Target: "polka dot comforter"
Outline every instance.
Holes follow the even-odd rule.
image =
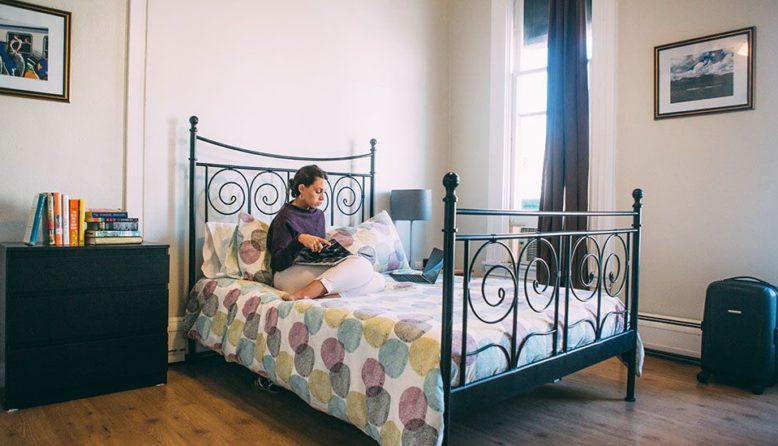
[[[443,394],[440,368],[441,286],[398,284],[387,278],[387,290],[369,295],[287,302],[280,299],[281,291],[257,282],[224,278],[200,280],[191,291],[186,307],[186,329],[189,337],[222,354],[226,360],[239,363],[295,393],[313,407],[353,424],[383,445],[435,445],[441,442]],[[465,382],[472,382],[507,370],[513,319],[511,315],[494,324],[485,323],[498,320],[510,310],[510,297],[500,300],[502,289],[512,296],[512,287],[508,281],[489,279],[482,290],[480,282],[472,282],[470,286],[473,304],[469,311],[466,343],[468,353],[492,345],[476,354],[465,356]],[[545,334],[553,327],[553,303],[543,310],[550,298],[530,291],[528,299],[522,289],[520,293],[518,326],[519,366],[549,357],[553,348],[553,337]],[[569,311],[568,349],[593,341],[597,308],[596,297],[584,303],[572,298]],[[603,338],[624,330],[623,306],[618,299],[603,296],[600,320]],[[454,317],[452,384],[459,384],[460,365],[462,304],[458,297]],[[454,296],[462,296],[462,283],[458,280]],[[583,298],[588,292],[578,291]]]

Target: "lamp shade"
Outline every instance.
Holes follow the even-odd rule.
[[[402,190],[392,190],[391,193],[390,203],[391,215],[394,220],[407,220],[414,221],[431,219],[431,189],[404,189]]]

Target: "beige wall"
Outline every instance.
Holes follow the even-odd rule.
[[[186,225],[187,219],[188,117],[193,114],[199,115],[201,135],[262,150],[309,156],[332,156],[368,151],[370,138],[377,138],[377,210],[388,207],[388,192],[395,188],[432,188],[434,200],[434,221],[415,223],[414,254],[427,253],[431,246],[441,244],[441,178],[447,166],[448,128],[448,10],[445,0],[387,0],[366,2],[362,0],[237,1],[217,8],[212,1],[149,1],[147,44],[144,193],[144,209],[146,238],[171,243],[171,316],[181,314],[186,284]],[[407,244],[408,222],[400,222],[397,228]]]
[[[641,279],[641,311],[695,319],[702,319],[706,285],[711,281],[740,274],[753,275],[777,283],[776,255],[778,244],[776,233],[778,185],[778,127],[775,122],[778,114],[778,4],[775,0],[746,0],[735,2],[724,0],[658,0],[650,2],[621,1],[618,6],[618,43],[617,202],[622,209],[630,204],[630,191],[636,186],[646,190]],[[755,110],[653,121],[653,47],[659,45],[756,25]]]
[[[148,239],[171,243],[171,316],[178,315],[185,285],[186,158],[188,115],[199,114],[202,134],[269,150],[280,148],[302,155],[318,155],[342,147],[345,152],[363,149],[371,137],[379,139],[378,171],[379,209],[388,206],[388,191],[394,188],[432,187],[435,203],[441,197],[440,178],[447,169],[461,172],[460,206],[479,206],[488,190],[490,1],[354,1],[236,2],[228,8],[213,8],[211,1],[149,1],[142,136],[143,225]],[[687,0],[643,2],[621,1],[618,5],[618,49],[617,196],[620,209],[630,205],[630,189],[641,186],[646,192],[642,280],[642,309],[647,312],[700,319],[707,282],[743,272],[778,282],[774,260],[778,239],[772,234],[778,170],[776,94],[778,3],[770,0],[729,1]],[[45,5],[73,12],[71,104],[0,95],[0,106],[6,113],[0,123],[3,187],[0,191],[0,240],[21,239],[32,194],[53,189],[85,198],[89,206],[122,206],[125,189],[125,126],[127,54],[127,2],[47,1]],[[756,110],[653,121],[653,46],[752,25],[757,26]],[[440,211],[436,208],[434,221],[416,224],[416,254],[440,244]],[[402,236],[407,238],[407,223],[398,224]]]
[[[460,176],[460,185],[457,191],[458,207],[484,207],[488,198],[489,173],[490,99],[491,2],[487,0],[452,0],[451,5],[451,21],[449,33],[451,42],[450,73],[451,108],[450,114],[451,156],[448,167]],[[485,231],[485,224],[480,224],[477,219],[461,217],[457,223],[460,230],[464,232],[478,232]]]
[[[57,191],[84,198],[89,207],[120,207],[123,199],[125,90],[126,86],[126,27],[127,1],[75,0],[37,0],[32,3],[72,12],[70,103],[0,95],[0,139],[0,240],[4,241],[21,240],[34,194],[46,191]]]

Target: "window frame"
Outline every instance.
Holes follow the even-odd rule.
[[[509,73],[511,86],[510,91],[510,133],[509,142],[510,160],[509,195],[508,200],[512,209],[532,211],[536,209],[524,208],[520,201],[519,188],[519,181],[520,171],[519,160],[522,154],[522,149],[520,142],[521,128],[520,124],[521,118],[537,116],[547,116],[547,101],[542,111],[520,113],[520,99],[517,94],[520,83],[520,78],[548,70],[548,62],[546,58],[544,66],[521,69],[522,53],[524,46],[524,0],[513,0],[513,15],[511,23],[511,31],[512,35],[509,43],[512,60]],[[591,74],[593,36],[592,27],[592,19],[587,21],[587,71]],[[537,217],[523,217],[515,216],[510,219],[509,225],[514,226],[537,226]],[[591,95],[589,96],[590,130],[591,130]],[[591,76],[587,76],[590,93],[591,91]],[[542,44],[547,50],[548,42],[547,37]],[[590,145],[591,143],[591,131],[590,132]]]

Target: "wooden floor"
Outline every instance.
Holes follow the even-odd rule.
[[[772,386],[761,396],[752,395],[748,390],[713,382],[704,386],[695,381],[696,367],[648,356],[642,378],[638,379],[637,403],[623,402],[626,370],[615,359],[587,369],[554,384],[546,385],[530,393],[489,407],[454,425],[452,445],[570,444],[690,444],[735,445],[778,444],[778,388]],[[252,374],[242,367],[213,358],[190,365],[175,365],[170,368],[168,385],[141,389],[0,414],[0,444],[27,445],[113,444],[118,445],[184,444],[339,445],[377,444],[354,427],[312,409],[290,392],[274,394],[256,390],[251,386]]]

